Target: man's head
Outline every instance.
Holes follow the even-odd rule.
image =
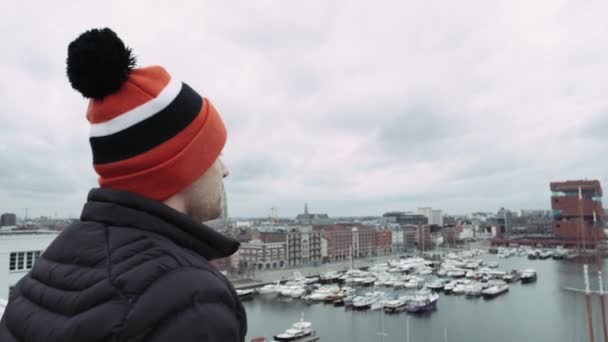
[[[179,209],[198,220],[214,219],[219,215],[222,201],[222,179],[228,173],[219,158],[226,141],[226,130],[220,115],[207,98],[203,98],[186,84],[175,79],[161,66],[135,68],[135,59],[128,48],[112,30],[106,28],[87,31],[74,40],[68,47],[67,72],[72,87],[90,100],[87,112],[87,118],[91,124],[90,137],[94,167],[99,176],[99,186],[130,191],[171,205],[180,204]]]

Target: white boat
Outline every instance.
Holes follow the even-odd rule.
[[[331,271],[325,273],[320,276],[320,282],[324,284],[328,284],[338,282],[339,277],[340,279],[341,274],[337,272],[333,272]]]
[[[370,309],[372,311],[382,310],[384,306],[384,300],[380,299],[375,302],[371,304]]]
[[[498,267],[498,263],[496,262],[488,262],[487,265],[488,268],[496,268]]]
[[[282,290],[282,286],[278,280],[275,284],[269,284],[262,287],[258,289],[258,294],[268,297],[269,296],[276,296]]]
[[[480,266],[480,262],[478,261],[473,261],[475,262],[471,262],[465,265],[465,268],[470,269],[476,269]]]
[[[424,266],[416,269],[415,273],[422,276],[423,275],[428,275],[432,274],[433,270],[430,267]]]
[[[466,274],[464,271],[460,270],[451,270],[453,271],[448,271],[447,274],[448,277],[459,278],[461,278],[465,276]]]
[[[303,287],[297,287],[299,288],[295,288],[291,291],[290,296],[293,298],[299,298],[303,296],[306,292],[306,289]]]
[[[290,286],[284,286],[280,293],[281,296],[295,298],[299,298],[305,294],[306,292],[306,288],[305,290],[304,286],[298,285],[294,285]]]
[[[523,271],[520,278],[522,283],[531,283],[536,281],[537,279],[537,274],[535,270],[531,269],[528,269]]]
[[[385,299],[385,293],[380,291],[374,292],[369,292],[362,296],[355,297],[353,301],[353,308],[356,310],[367,310],[372,308],[376,310],[381,308],[383,306],[376,304],[379,302],[383,302]]]
[[[315,331],[312,328],[312,323],[304,321],[302,316],[300,321],[294,324],[288,329],[284,332],[280,334],[274,336],[274,341],[289,341],[296,342],[303,339],[307,337],[316,335]]]
[[[238,295],[240,300],[242,301],[249,300],[253,299],[253,297],[256,293],[256,290],[254,289],[246,289],[244,290],[236,289],[237,295]]]
[[[451,294],[456,286],[456,284],[452,282],[445,284],[443,289],[445,294]]]
[[[372,304],[376,302],[376,299],[372,297],[368,296],[358,296],[354,298],[352,303],[353,309],[358,310],[366,310],[370,309]]]
[[[466,285],[462,284],[458,284],[453,288],[452,293],[457,295],[464,294],[466,289]]]
[[[473,297],[478,297],[482,295],[483,288],[482,287],[480,284],[474,283],[476,284],[470,284],[465,287],[465,291],[464,292],[466,296]]]
[[[404,288],[406,284],[406,282],[400,281],[395,281],[392,285],[394,286],[391,286],[397,289],[400,288]]]
[[[407,289],[416,289],[420,287],[420,283],[418,281],[414,280],[411,280],[404,284],[404,287]]]
[[[444,283],[438,280],[436,280],[427,284],[426,287],[432,290],[433,291],[439,291],[443,290],[444,286]]]
[[[468,272],[467,270],[465,277],[470,279],[479,277],[477,272],[473,270],[469,270]]]
[[[317,289],[312,292],[308,297],[308,299],[315,302],[322,301],[323,301],[332,296],[335,296],[341,292],[340,288],[336,285],[324,285]]]
[[[490,299],[500,295],[507,292],[509,289],[509,285],[505,283],[501,284],[500,283],[489,287],[489,288],[483,290],[482,292],[482,296],[486,299]]]
[[[383,310],[388,313],[395,313],[405,311],[405,308],[408,301],[412,299],[412,297],[408,296],[400,296],[400,297],[393,299],[385,300],[383,304]]]
[[[489,271],[485,272],[490,278],[497,279],[501,279],[507,274],[505,271],[495,270],[487,270]]]
[[[370,276],[367,277],[358,278],[353,282],[357,285],[366,286],[373,286],[377,278]]]

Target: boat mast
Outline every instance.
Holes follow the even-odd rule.
[[[410,333],[409,322],[410,317],[408,316],[406,316],[406,342],[410,342]]]
[[[589,283],[588,270],[588,266],[586,263],[584,266],[584,274],[585,290],[585,294],[587,314],[588,325],[589,335],[589,340],[590,342],[594,342],[594,338],[592,318],[591,304],[590,297],[591,293]]]
[[[595,209],[593,212],[593,229],[592,227],[593,242],[595,246],[596,264],[598,278],[599,290],[598,294],[599,294],[600,305],[601,311],[602,329],[604,340],[604,342],[608,342],[608,329],[606,323],[606,316],[604,294],[603,284],[602,273],[601,269],[602,265],[600,245],[600,241],[598,241],[597,235],[594,229],[597,229],[597,215]],[[604,229],[600,227],[599,229]]]
[[[353,253],[352,244],[349,248],[350,262],[350,268],[351,270],[354,269],[354,264]]]
[[[384,342],[385,338],[387,335],[386,331],[385,333],[384,320],[384,307],[382,307],[380,311],[381,311],[381,330],[378,334],[380,337],[381,342]]]
[[[606,323],[606,313],[605,309],[604,292],[603,285],[602,272],[598,270],[599,290],[600,304],[602,319],[604,342],[608,342],[608,333]]]
[[[582,256],[586,256],[586,252],[587,248],[585,231],[584,226],[584,221],[582,205],[582,189],[580,185],[579,187],[579,199],[578,203],[579,211],[580,223],[579,228],[581,233],[582,247]]]

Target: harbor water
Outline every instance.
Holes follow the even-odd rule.
[[[389,342],[406,341],[406,317],[409,317],[409,342],[443,342],[447,331],[447,340],[451,342],[500,342],[529,341],[576,342],[588,342],[587,318],[584,294],[566,289],[573,288],[583,289],[583,262],[575,260],[529,260],[525,257],[515,256],[500,260],[494,255],[487,254],[480,257],[487,261],[498,261],[500,270],[533,268],[539,273],[537,282],[529,284],[515,283],[510,285],[509,292],[494,299],[470,298],[460,295],[440,295],[436,310],[423,315],[393,314],[383,314],[379,311],[346,311],[343,307],[321,304],[307,304],[299,300],[257,298],[243,303],[248,315],[248,341],[257,336],[271,337],[289,327],[303,315],[306,321],[310,321],[322,341],[350,341],[359,342],[382,341]],[[599,295],[592,295],[595,341],[603,341],[600,313]],[[594,264],[589,266],[592,291],[598,289],[597,270]],[[377,288],[388,293],[403,292],[387,288]],[[608,267],[603,266],[603,274],[608,274]],[[380,336],[383,324],[386,336]]]

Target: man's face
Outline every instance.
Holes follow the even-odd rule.
[[[221,215],[223,194],[223,178],[228,177],[229,171],[225,165],[219,157],[208,170],[198,179],[184,190],[184,194],[186,214],[193,218],[198,222],[202,222],[212,220],[217,218]]]

